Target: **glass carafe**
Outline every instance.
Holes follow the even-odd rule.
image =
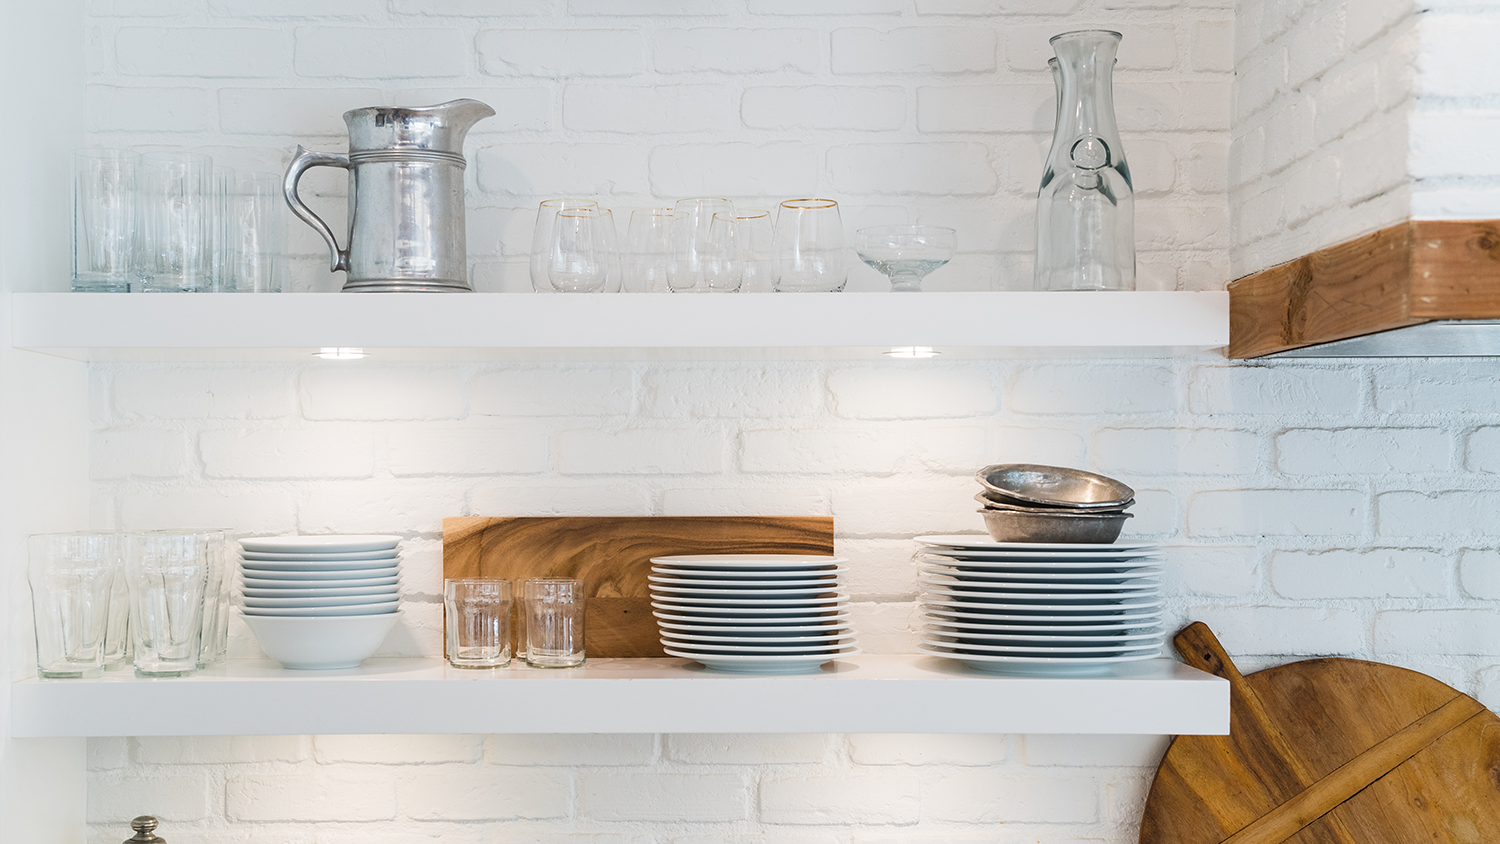
[[[1133,189],[1116,122],[1112,96],[1112,74],[1121,34],[1109,30],[1067,32],[1050,39],[1057,57],[1057,115],[1053,142],[1048,155],[1038,197],[1035,289],[1039,290],[1134,290],[1135,265]]]

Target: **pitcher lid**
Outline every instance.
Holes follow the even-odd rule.
[[[491,107],[479,101],[465,98],[428,106],[411,107],[395,106],[375,106],[355,109],[345,112],[343,116],[349,131],[349,153],[393,149],[431,150],[461,155],[465,136],[475,123],[496,113]]]

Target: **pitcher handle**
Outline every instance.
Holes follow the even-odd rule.
[[[349,250],[338,246],[334,233],[327,224],[303,203],[297,192],[298,183],[303,173],[310,167],[321,166],[339,167],[347,170],[351,165],[347,156],[338,154],[312,152],[299,145],[284,178],[283,187],[285,198],[294,214],[316,230],[328,244],[332,256],[331,271],[349,271]]]

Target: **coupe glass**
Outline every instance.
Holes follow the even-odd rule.
[[[557,292],[551,285],[549,270],[549,252],[552,242],[552,228],[559,211],[581,208],[597,208],[597,202],[586,199],[562,199],[547,199],[540,203],[533,233],[529,265],[533,289],[537,292]]]
[[[837,202],[829,199],[795,199],[781,203],[776,226],[775,243],[776,278],[775,287],[776,292],[841,292],[847,280],[844,233]]]
[[[920,292],[923,278],[949,261],[954,253],[956,242],[955,231],[951,228],[927,226],[897,225],[862,228],[856,233],[858,254],[862,261],[887,276],[891,282],[893,292]]]
[[[558,211],[552,229],[547,268],[552,289],[560,293],[588,293],[602,291],[607,280],[609,258],[608,241],[605,229],[607,218],[595,208],[572,208]]]
[[[670,232],[674,209],[670,208],[635,209],[631,214],[627,235],[627,250],[622,263],[625,292],[665,293],[670,291],[667,278],[667,269],[670,252]]]
[[[737,273],[732,275],[724,271],[722,254],[723,244],[710,244],[714,215],[722,213],[732,216],[736,213],[730,200],[717,198],[682,199],[676,203],[670,230],[670,254],[666,273],[672,292],[701,293],[716,293],[737,292],[741,281]]]

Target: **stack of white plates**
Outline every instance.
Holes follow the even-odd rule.
[[[400,597],[400,537],[389,535],[314,536],[243,538],[240,587],[244,618],[264,650],[288,668],[351,668],[376,652],[396,620]]]
[[[1139,543],[1098,544],[997,542],[977,536],[923,536],[916,539],[923,546],[917,555],[923,592],[922,603],[927,617],[921,651],[934,656],[959,660],[976,669],[1006,673],[1055,674],[1101,673],[1114,664],[1158,657],[1163,640],[1157,547]]]
[[[652,557],[651,591],[661,639],[668,655],[696,660],[712,670],[755,674],[784,674],[809,672],[834,659],[859,653],[848,621],[847,594],[841,583],[845,559],[822,556],[737,554]]]

